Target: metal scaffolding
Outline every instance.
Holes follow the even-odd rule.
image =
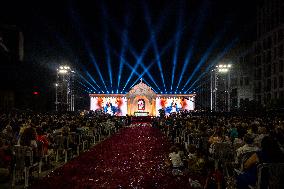
[[[210,89],[211,87],[210,96],[211,98],[210,103],[211,107],[211,111],[219,111],[226,112],[230,111],[230,105],[231,107],[230,98],[230,78],[231,64],[221,65],[223,64],[216,66],[215,68],[211,70],[210,81]]]
[[[69,111],[74,111],[75,109],[75,103],[74,96],[75,98],[74,89],[74,82],[75,72],[68,66],[61,66],[57,69],[56,90],[56,96],[55,107],[56,111],[62,112]]]

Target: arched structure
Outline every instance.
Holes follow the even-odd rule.
[[[128,103],[128,114],[131,115],[139,115],[155,116],[156,114],[155,110],[156,100],[157,95],[151,88],[141,81],[141,82],[134,86],[126,95]]]

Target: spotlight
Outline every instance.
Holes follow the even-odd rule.
[[[66,74],[68,71],[64,69],[61,69],[57,72],[61,74]]]
[[[228,68],[220,68],[219,67],[218,72],[225,73],[229,71]]]

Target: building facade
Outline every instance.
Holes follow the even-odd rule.
[[[254,46],[255,48],[255,53],[254,80],[254,99],[259,102],[265,106],[273,101],[282,100],[284,99],[284,85],[283,81],[284,75],[284,20],[284,1],[280,0],[262,0],[258,1],[257,14],[257,39]]]
[[[231,75],[230,92],[231,110],[238,109],[249,102],[253,100],[253,60],[254,62],[252,51],[252,47],[245,47],[242,54],[236,60],[236,61],[233,65],[232,73]]]

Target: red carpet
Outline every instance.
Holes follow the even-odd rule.
[[[51,189],[60,188],[80,188],[85,189],[92,188],[111,188],[115,189],[122,188],[164,188],[176,188],[188,188],[187,183],[189,178],[174,178],[171,174],[170,170],[166,167],[164,162],[169,152],[170,143],[159,130],[151,127],[145,127],[137,127],[125,128],[110,138],[97,145],[89,151],[81,155],[77,158],[69,162],[62,167],[54,171],[53,173],[34,184],[31,188]]]

